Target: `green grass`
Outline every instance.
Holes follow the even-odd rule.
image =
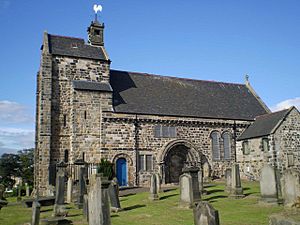
[[[183,209],[178,207],[179,195],[179,189],[160,194],[160,200],[152,202],[148,200],[148,193],[140,193],[123,197],[120,198],[123,211],[111,214],[112,225],[122,225],[126,224],[131,225],[193,225],[193,214],[191,209]],[[259,185],[255,182],[244,182],[243,185],[246,197],[242,199],[230,199],[224,191],[224,185],[221,183],[213,183],[212,187],[207,187],[209,194],[202,197],[204,201],[208,201],[213,205],[215,209],[219,210],[221,225],[259,225],[268,224],[268,216],[273,213],[279,212],[283,212],[283,206],[262,206],[258,204],[259,196]],[[0,210],[0,225],[18,225],[30,222],[31,216],[31,209],[25,208],[21,205],[10,205]],[[88,225],[82,218],[82,211],[75,208],[74,205],[69,205],[69,214],[68,219],[72,220],[74,225]],[[42,207],[41,218],[51,217],[52,212],[52,207]],[[9,199],[11,203],[15,199]]]

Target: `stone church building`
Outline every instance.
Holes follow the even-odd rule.
[[[203,167],[205,176],[220,177],[224,175],[224,171],[237,159],[237,150],[236,140],[249,125],[253,123],[255,118],[271,112],[254,91],[246,79],[246,84],[238,84],[178,78],[126,71],[119,71],[110,69],[111,61],[105,49],[103,36],[104,28],[103,24],[95,20],[88,26],[88,43],[80,38],[66,37],[44,33],[40,65],[37,81],[35,176],[35,185],[39,187],[40,194],[45,194],[49,188],[51,173],[50,167],[61,161],[72,163],[79,159],[83,159],[86,163],[99,163],[101,158],[105,158],[114,163],[116,175],[121,185],[136,186],[148,185],[149,173],[156,171],[160,173],[163,184],[177,183],[183,167],[189,165],[197,165]],[[273,136],[267,136],[271,140]]]

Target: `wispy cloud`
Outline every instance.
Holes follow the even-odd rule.
[[[16,102],[9,101],[5,100],[1,100],[3,101],[0,101],[0,124],[7,124],[26,123],[33,123],[34,121],[33,115],[30,115],[26,106],[23,105]]]
[[[26,148],[30,148],[34,147],[34,134],[35,134],[34,130],[27,129],[13,128],[0,127],[0,155],[6,152],[16,152],[17,150],[21,150]]]
[[[299,110],[300,110],[300,97],[295,97],[297,98],[288,99],[281,102],[280,102],[274,106],[272,107],[271,108],[271,109],[273,112],[276,111],[289,108],[289,107],[294,106]]]

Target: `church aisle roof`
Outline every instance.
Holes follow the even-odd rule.
[[[48,34],[49,46],[49,50],[51,54],[56,55],[85,58],[90,59],[102,60],[106,60],[105,53],[104,53],[102,48],[89,45],[84,42],[84,39],[78,38],[69,37],[54,35]]]
[[[186,116],[194,117],[227,119],[248,120],[252,120],[259,115],[268,113],[261,104],[244,84],[237,84],[187,79],[170,77],[123,71],[111,70],[110,80],[113,91],[113,104],[115,112],[157,115]]]
[[[242,140],[260,137],[266,136],[272,133],[273,133],[280,123],[288,114],[291,110],[292,108],[288,109],[287,109],[268,114],[263,115],[256,117],[255,122],[248,127],[240,136],[237,140]]]

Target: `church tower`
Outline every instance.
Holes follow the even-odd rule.
[[[104,28],[104,24],[97,21],[99,20],[95,19],[95,21],[92,21],[90,26],[89,26],[87,30],[88,32],[88,43],[93,46],[104,46],[104,40],[103,36]]]

